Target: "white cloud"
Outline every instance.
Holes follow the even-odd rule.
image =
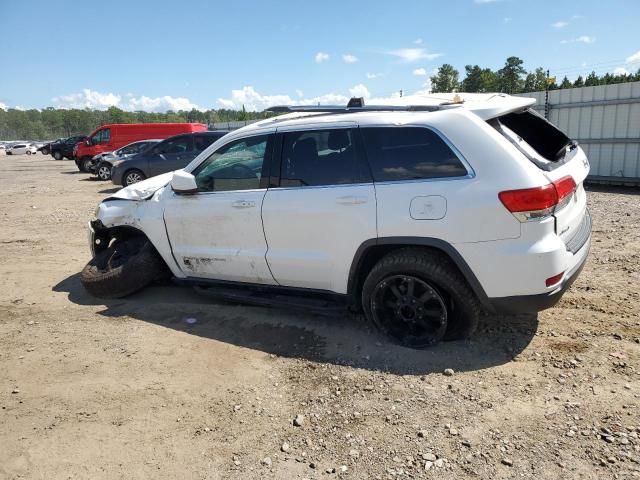
[[[385,53],[390,55],[398,57],[401,61],[405,63],[409,63],[425,59],[428,60],[433,60],[444,55],[441,53],[429,53],[426,49],[422,48],[400,48],[402,49],[390,50]]]
[[[350,89],[349,90],[350,95],[353,97],[362,97],[366,99],[367,99],[371,96],[369,91],[366,86],[362,84],[358,84]]]
[[[625,63],[629,64],[636,63],[640,62],[640,50],[625,59]]]
[[[413,75],[418,76],[426,76],[427,74],[426,70],[423,68],[420,68],[413,70]]]
[[[383,74],[381,73],[371,73],[367,72],[366,75],[367,79],[373,79],[378,78],[383,76]]]
[[[358,59],[356,56],[349,54],[344,54],[345,55],[342,55],[343,62],[349,64],[355,63],[359,60]]]
[[[297,96],[301,98],[304,97],[304,94],[302,90],[298,89],[296,89],[296,92]]]
[[[315,56],[315,62],[317,63],[321,63],[330,59],[330,55],[324,52],[318,52]]]
[[[618,67],[614,69],[613,74],[616,75],[629,75],[630,73],[628,70],[623,67]]]
[[[570,24],[569,23],[568,21],[558,21],[551,24],[552,27],[560,29],[565,27]]]
[[[593,37],[585,35],[583,35],[575,39],[576,42],[582,42],[580,43],[590,44],[595,43],[596,39]]]
[[[423,43],[423,39],[421,38],[417,38],[413,43],[417,45],[421,45]]]
[[[512,20],[512,18],[510,17],[504,17],[502,22],[506,24],[511,22]]]
[[[139,110],[159,112],[163,112],[169,110],[190,110],[199,107],[188,99],[184,97],[179,97],[165,96],[155,97],[141,96],[137,97],[130,93],[126,94],[124,102],[121,95],[110,93],[103,93],[84,88],[81,92],[55,97],[52,100],[57,107],[62,108],[85,108],[102,110],[111,107],[117,107],[126,110]]]
[[[8,110],[9,107],[4,103],[2,102],[0,102],[0,109],[4,110]]]
[[[126,110],[138,110],[159,112],[163,112],[169,110],[175,110],[173,111],[183,110],[200,109],[197,105],[191,102],[188,98],[182,97],[161,96],[153,98],[145,96],[139,97],[130,97],[122,107]]]
[[[577,43],[592,44],[596,41],[595,37],[587,36],[589,35],[583,35],[574,39],[568,40],[563,40],[559,43],[564,44]]]
[[[76,108],[105,109],[114,106],[118,106],[121,101],[121,96],[111,93],[102,93],[85,88],[81,92],[55,97],[52,100],[59,108]]]

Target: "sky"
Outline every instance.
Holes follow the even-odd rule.
[[[342,104],[351,96],[364,96],[370,103],[376,99],[428,91],[430,75],[444,62],[455,66],[464,78],[464,66],[472,63],[498,70],[509,55],[522,58],[528,71],[542,66],[560,79],[566,74],[570,79],[589,73],[636,71],[640,68],[640,0],[537,0],[426,0],[218,1],[120,1],[96,2],[45,0],[0,0],[0,108],[106,108],[114,106],[128,110],[164,111],[171,109],[245,108],[253,112],[275,104]]]

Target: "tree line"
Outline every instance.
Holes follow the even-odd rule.
[[[40,110],[34,109],[26,110],[10,109],[6,110],[0,109],[0,140],[50,140],[77,135],[87,135],[101,125],[112,123],[174,123],[191,122],[209,123],[266,118],[270,115],[260,112],[250,112],[224,109],[200,111],[195,109],[188,111],[168,111],[164,113],[137,111],[132,112],[113,107],[106,110],[80,109],[58,109],[50,107]]]
[[[465,79],[459,80],[459,71],[449,64],[443,64],[431,78],[431,91],[435,93],[444,92],[501,92],[511,94],[546,90],[547,86],[551,90],[622,83],[640,81],[640,69],[634,74],[615,74],[609,73],[599,76],[594,70],[584,78],[580,75],[572,82],[565,75],[559,84],[556,77],[547,77],[546,71],[541,67],[529,72],[523,67],[524,61],[518,57],[512,56],[507,58],[503,67],[496,71],[489,68],[483,68],[478,65],[465,65]]]
[[[101,125],[111,123],[143,123],[194,122],[209,123],[266,118],[272,114],[225,109],[200,111],[195,109],[188,111],[168,111],[164,113],[137,111],[132,112],[113,107],[106,110],[78,109],[58,109],[50,107],[40,110],[0,109],[0,140],[47,140],[76,135],[87,135]],[[502,92],[511,94],[545,90],[547,86],[550,90],[640,81],[640,69],[634,74],[617,74],[607,73],[601,76],[592,71],[586,78],[579,76],[572,82],[565,76],[558,85],[556,77],[547,77],[545,70],[541,67],[529,72],[523,67],[523,62],[520,58],[513,56],[506,59],[504,66],[496,71],[476,65],[465,65],[465,77],[460,81],[458,72],[451,64],[443,64],[431,78],[431,92]]]

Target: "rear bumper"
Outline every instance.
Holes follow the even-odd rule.
[[[511,314],[534,313],[550,308],[556,305],[578,276],[586,263],[590,247],[590,237],[576,254],[581,255],[581,259],[574,267],[572,271],[567,274],[562,282],[556,289],[551,292],[541,294],[512,296],[507,297],[489,298],[489,302],[495,312],[501,314]]]

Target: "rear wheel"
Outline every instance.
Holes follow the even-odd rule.
[[[41,151],[43,155],[48,155],[50,153],[49,149],[45,148],[44,147]]]
[[[27,150],[26,153],[27,155],[31,155],[33,153],[29,150]]]
[[[106,164],[102,164],[98,166],[97,175],[100,180],[106,181],[111,179],[111,166]]]
[[[403,249],[383,257],[373,268],[364,282],[362,294],[362,303],[366,317],[381,331],[395,341],[410,348],[424,348],[447,339],[468,338],[476,329],[480,312],[480,306],[473,292],[464,279],[446,256],[437,252],[418,249]]]
[[[120,298],[131,294],[143,288],[153,282],[168,277],[168,271],[164,262],[150,242],[144,237],[134,237],[114,244],[99,253],[85,266],[80,275],[80,280],[87,291],[94,296],[102,298]]]
[[[123,178],[123,182],[124,186],[128,186],[146,179],[146,177],[142,171],[136,169],[132,169],[125,173]]]
[[[54,159],[57,160],[62,160],[63,158],[63,156],[61,152],[59,151],[54,151],[53,154]]]

